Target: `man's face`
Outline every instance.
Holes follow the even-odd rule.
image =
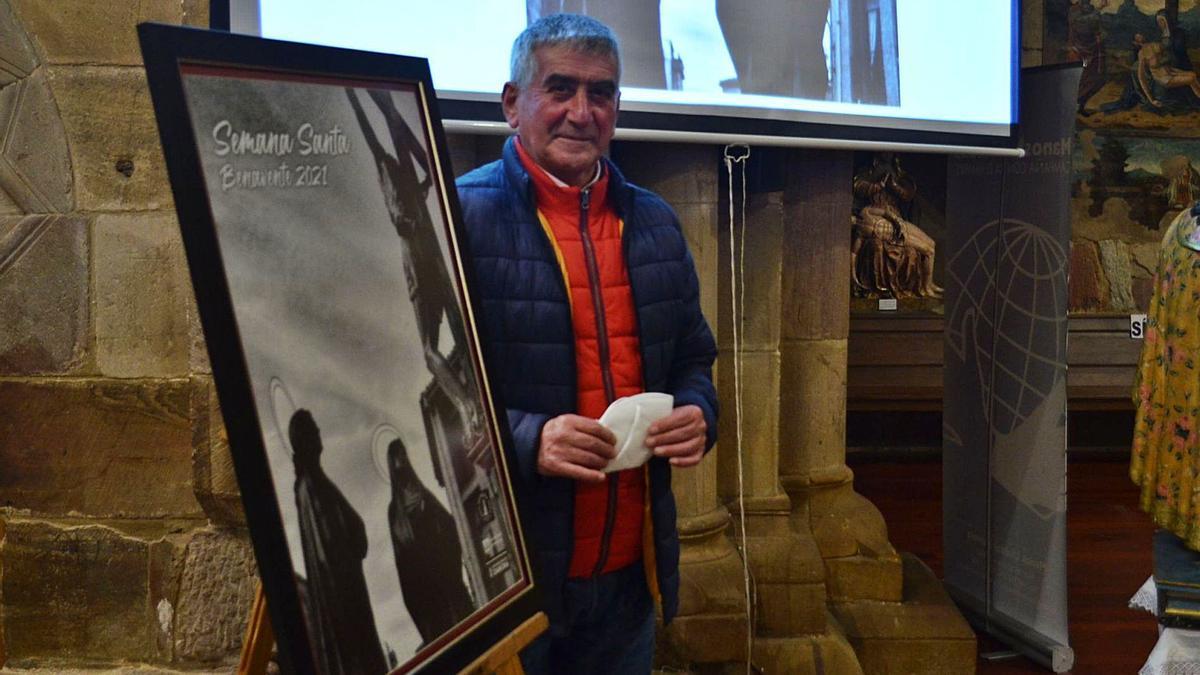
[[[530,86],[519,88],[513,83],[506,84],[502,96],[503,109],[508,123],[516,129],[523,147],[537,164],[561,180],[575,186],[583,186],[593,177],[596,162],[607,150],[613,135],[619,104],[617,65],[611,58],[582,54],[563,47],[541,47],[534,52],[536,67]]]

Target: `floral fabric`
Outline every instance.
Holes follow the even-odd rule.
[[[1197,212],[1183,212],[1172,224],[1164,237],[1158,260],[1144,341],[1133,393],[1136,415],[1130,471],[1131,479],[1141,487],[1140,505],[1158,525],[1176,534],[1192,549],[1200,550],[1200,447],[1196,427],[1200,412],[1200,253],[1185,244],[1197,235]]]

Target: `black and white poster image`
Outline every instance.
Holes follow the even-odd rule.
[[[514,536],[514,512],[504,482],[460,293],[444,195],[439,182],[420,90],[416,86],[385,89],[301,77],[185,66],[183,80],[232,304],[317,671],[362,675],[414,668],[453,640],[478,613],[526,577]]]

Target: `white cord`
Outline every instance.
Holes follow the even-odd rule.
[[[738,506],[741,536],[740,546],[744,578],[744,590],[747,604],[746,667],[747,675],[752,672],[752,657],[755,605],[756,599],[752,588],[747,541],[745,508],[742,386],[741,382],[742,362],[741,336],[742,332],[742,313],[744,309],[744,254],[746,219],[746,163],[750,154],[749,146],[726,145],[724,151],[724,159],[728,177],[730,266],[730,280],[733,326],[733,357],[736,437],[737,441]],[[741,226],[740,242],[735,242],[734,197],[733,168],[741,163]],[[744,148],[744,154],[731,155],[732,148]]]

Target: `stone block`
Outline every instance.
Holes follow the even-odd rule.
[[[810,536],[792,529],[786,513],[757,513],[748,511],[746,518],[747,537],[743,550],[751,570],[756,602],[756,636],[778,637],[820,632],[825,628],[825,569],[818,550]],[[735,524],[740,532],[740,521],[735,517]]]
[[[719,503],[717,487],[719,463],[717,457],[718,449],[714,446],[704,461],[693,467],[672,470],[672,490],[675,495],[681,536],[699,536],[709,528],[718,526],[711,522],[711,517],[717,515],[718,510],[722,517],[720,528],[728,524],[728,513]],[[684,534],[685,528],[690,534]]]
[[[22,218],[0,218],[0,314],[4,319],[0,324],[0,375],[60,374],[75,371],[83,364],[87,344],[89,323],[88,272],[89,266],[88,223],[84,218],[53,215],[41,215]]]
[[[720,407],[724,414],[718,428],[718,440],[721,450],[717,457],[719,493],[728,499],[737,495],[739,425],[742,448],[742,469],[745,495],[763,497],[782,495],[778,473],[780,370],[780,359],[777,351],[755,351],[734,356],[731,342],[721,343],[718,361],[717,384]],[[734,366],[735,357],[741,362],[740,373],[742,416],[740,424],[734,412],[737,406]]]
[[[72,153],[77,208],[85,211],[166,210],[172,208],[171,195],[144,73],[140,68],[120,67],[65,66],[52,69],[50,79]]]
[[[192,421],[189,414],[193,386],[188,380],[122,382],[83,380],[49,382],[0,381],[0,451],[0,505],[29,510],[36,514],[76,514],[94,517],[200,517],[204,516],[192,489]]]
[[[0,191],[0,217],[20,215],[24,212],[2,188]]]
[[[663,642],[670,646],[670,651],[693,663],[711,663],[745,661],[746,655],[746,636],[748,620],[741,559],[726,538],[721,536],[725,555],[705,560],[686,560],[681,563],[680,613],[664,631]]]
[[[0,581],[0,593],[4,600],[4,640],[7,646],[8,666],[24,668],[65,662],[72,663],[167,662],[170,653],[162,651],[157,606],[168,599],[155,593],[151,583],[152,549],[157,545],[167,545],[163,538],[180,524],[162,521],[125,531],[108,524],[80,521],[46,521],[24,518],[9,519],[0,553],[4,574]]]
[[[720,223],[715,205],[699,203],[695,204],[682,204],[676,208],[681,224],[681,228],[693,259],[699,283],[701,308],[712,330],[716,330],[718,322],[718,289],[722,271],[719,267],[719,250],[722,245],[728,246],[727,234],[724,239],[719,229]]]
[[[903,570],[900,557],[893,553],[889,556],[881,557],[873,557],[858,555],[826,560],[826,589],[830,601],[861,600],[874,600],[890,602],[898,602],[902,599],[903,579]]]
[[[6,63],[6,68],[0,72],[0,89],[31,73],[39,63],[39,59],[29,39],[24,26],[14,12],[8,2],[0,2],[0,62]]]
[[[783,213],[780,192],[751,195],[746,217],[744,241],[740,221],[735,235],[739,248],[738,255],[734,257],[735,276],[730,277],[730,250],[725,223],[720,228],[725,234],[718,236],[718,263],[721,276],[718,291],[718,343],[724,346],[732,346],[734,321],[732,295],[735,289],[738,298],[742,348],[754,350],[777,348],[780,334],[780,314],[779,305],[782,261]]]
[[[29,35],[39,43],[49,64],[87,64],[142,65],[136,30],[136,24],[146,21],[174,24],[182,23],[181,0],[142,0],[138,2],[101,3],[90,0],[56,0],[49,2],[38,0],[10,0]]]
[[[212,368],[204,333],[194,292],[194,287],[189,279],[185,289],[186,301],[185,310],[188,332],[188,364],[189,372],[197,374],[211,374]]]
[[[1070,252],[1071,256],[1069,279],[1069,311],[1074,312],[1086,312],[1099,311],[1105,307],[1108,293],[1102,276],[1099,251],[1095,243],[1088,240],[1076,240],[1071,242]]]
[[[936,675],[969,675],[975,672],[976,654],[975,635],[929,568],[907,553],[904,557],[904,600],[898,603],[867,601],[841,602],[831,603],[834,615],[845,630],[850,643],[854,648],[864,672],[891,675],[918,673]]]
[[[850,260],[850,217],[852,212],[850,152],[805,152],[795,151],[795,162],[789,165],[787,184],[784,194],[784,226],[782,238],[783,273],[779,311],[782,316],[781,335],[783,339],[845,339],[849,334]]]
[[[811,474],[814,469],[843,465],[845,461],[847,362],[848,341],[844,339],[828,340],[785,340],[781,342],[780,423],[780,474]]]
[[[500,158],[503,145],[507,140],[508,136],[482,135],[463,133],[448,133],[447,138],[450,166],[453,176],[456,178],[478,167]]]
[[[756,615],[756,634],[766,637],[774,637],[810,633],[819,622],[818,617],[823,614],[826,595],[824,583],[773,583],[759,582],[754,585],[758,603]]]
[[[458,133],[446,133],[446,140],[449,153],[448,158],[452,175],[457,178],[483,164],[478,157],[478,145],[476,141],[477,136],[472,134]]]
[[[786,483],[789,493],[797,507],[795,513],[806,515],[813,537],[825,559],[859,555],[885,559],[894,559],[896,554],[888,540],[886,523],[878,509],[868,500],[854,491],[852,482],[846,481],[841,483],[826,485],[815,484],[799,489],[790,482]]]
[[[23,213],[66,213],[74,209],[72,162],[63,121],[45,69],[38,68],[30,72],[17,72],[15,81],[0,87],[0,192]]]
[[[192,336],[187,312],[193,297],[177,221],[172,213],[101,215],[96,218],[94,229],[94,298],[97,365],[102,375],[114,377],[181,377],[189,372]]]
[[[650,142],[620,142],[614,148],[614,156],[622,171],[629,180],[656,193],[677,209],[686,204],[717,204],[722,190],[729,189],[719,171],[722,159],[719,150],[709,145]],[[740,186],[736,189],[740,195]]]
[[[182,0],[182,25],[204,28],[210,27],[210,8],[211,0]]]
[[[447,142],[451,173],[456,178],[476,168],[500,158],[503,146],[509,137],[505,135],[486,135],[467,133],[447,133]]]
[[[1120,240],[1110,239],[1101,241],[1099,245],[1101,263],[1109,288],[1109,308],[1114,311],[1123,312],[1132,311],[1135,307],[1132,291],[1132,267],[1128,246]]]
[[[829,628],[815,634],[781,638],[759,637],[754,638],[752,662],[762,673],[786,673],[790,675],[861,675],[872,672],[861,667],[853,648],[832,617],[826,615]]]
[[[246,522],[226,431],[211,378],[196,377],[192,402],[193,436],[193,469],[195,493],[206,514],[214,523],[227,526],[245,526]]]
[[[255,562],[248,537],[244,533],[228,530],[211,530],[197,533],[187,544],[184,553],[177,601],[173,613],[174,655],[178,663],[236,663],[241,646],[249,613],[258,585]]]
[[[845,240],[849,241],[849,220],[852,210],[853,153],[840,150],[824,150],[797,149],[788,151],[787,168],[783,200],[786,205],[807,204],[820,205],[830,212],[840,214],[844,228]]]
[[[681,556],[681,575],[679,616],[716,615],[746,615],[746,602],[744,594],[744,571],[741,558],[728,538],[721,533],[712,539],[715,545],[710,548],[711,556],[697,556],[690,545],[686,554]]]

